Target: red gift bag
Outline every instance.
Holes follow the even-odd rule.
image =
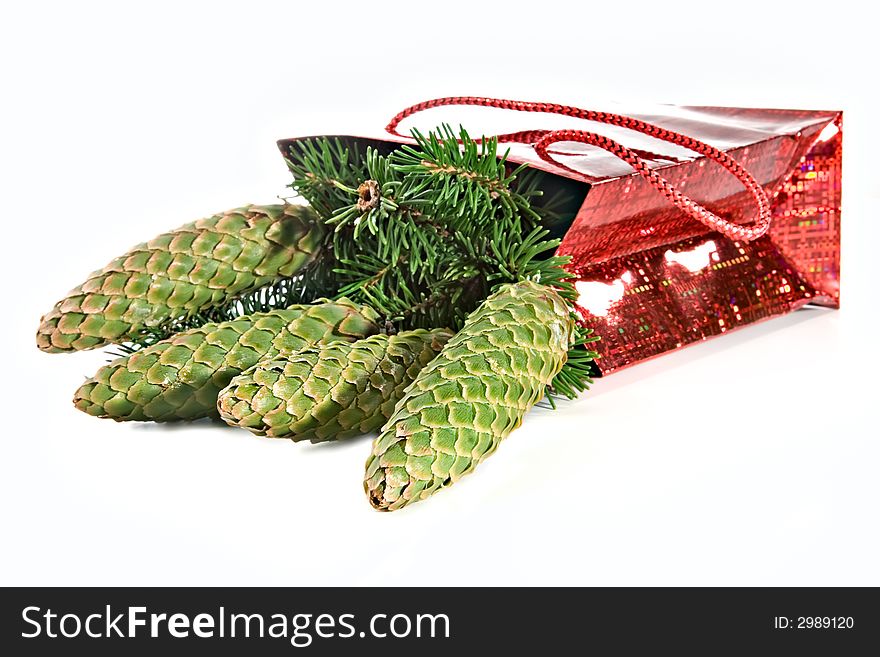
[[[666,106],[651,112],[598,112],[562,105],[472,97],[440,98],[413,106],[394,117],[382,139],[343,137],[359,150],[369,145],[387,151],[411,140],[400,133],[399,124],[414,113],[442,105],[470,105],[567,116],[585,120],[585,130],[527,130],[498,135],[499,141],[512,144],[509,162],[527,164],[546,173],[541,186],[564,188],[581,203],[563,228],[559,253],[573,256],[570,269],[577,280],[578,305],[586,324],[599,335],[597,366],[602,374],[809,304],[839,306],[842,112],[677,106]],[[292,139],[278,142],[287,157]]]

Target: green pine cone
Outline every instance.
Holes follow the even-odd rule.
[[[285,309],[243,316],[235,320],[209,324],[183,332],[107,364],[78,389],[74,397],[74,406],[90,415],[118,420],[157,421],[188,420],[217,415],[217,395],[233,378],[262,360],[298,350],[308,345],[337,340],[355,341],[379,332],[377,315],[372,309],[345,300],[295,306]]]
[[[450,340],[437,358],[424,368],[406,392],[375,442],[366,466],[365,489],[373,506],[380,510],[394,510],[427,497],[468,473],[495,450],[502,439],[520,425],[526,412],[544,396],[546,387],[565,364],[568,350],[574,339],[575,323],[568,305],[552,288],[526,281],[502,286],[468,317],[461,331]]]
[[[237,295],[299,272],[314,260],[324,235],[324,229],[315,212],[308,207],[285,204],[265,206],[247,206],[193,222],[137,246],[94,273],[43,317],[37,333],[37,345],[43,351],[55,353],[89,349],[135,337],[140,330],[225,303]]]
[[[351,344],[341,342],[305,348],[283,359],[264,361],[236,378],[219,394],[218,407],[221,417],[230,425],[244,427],[258,435],[316,442],[344,439],[377,430],[390,417],[397,402],[418,373],[433,359],[452,336],[447,329],[427,330],[420,329],[392,335],[375,335]]]

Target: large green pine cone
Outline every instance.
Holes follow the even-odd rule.
[[[338,340],[355,341],[379,332],[377,315],[372,309],[344,300],[292,307],[287,309],[249,315],[230,321],[209,324],[183,332],[105,365],[78,389],[74,397],[74,406],[90,415],[118,420],[157,421],[188,420],[217,415],[217,395],[233,378],[262,360],[298,350],[308,345]]]
[[[265,206],[247,206],[193,222],[137,246],[94,273],[82,284],[73,290],[42,318],[37,334],[37,346],[45,352],[66,352],[89,349],[134,338],[144,328],[158,326],[170,320],[223,304],[238,295],[300,271],[314,260],[324,235],[324,229],[315,212],[308,207],[284,204]]]
[[[521,282],[503,286],[470,315],[461,331],[450,340],[438,356],[417,376],[377,438],[366,466],[365,489],[373,506],[380,510],[394,510],[427,497],[468,473],[495,450],[500,442],[521,423],[526,412],[544,396],[546,387],[566,363],[567,351],[574,338],[575,323],[566,302],[552,289],[532,282]]]
[[[219,394],[218,407],[221,417],[230,425],[244,427],[258,435],[316,442],[345,439],[377,430],[390,417],[397,402],[418,373],[433,359],[452,336],[450,331],[443,329],[429,331],[420,329],[393,335],[375,335],[352,344],[339,342],[306,348],[282,359],[264,361],[237,377]]]

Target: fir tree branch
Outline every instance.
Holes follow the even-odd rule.
[[[287,160],[294,177],[293,188],[314,206],[332,229],[321,262],[326,271],[332,272],[336,293],[370,305],[399,329],[448,327],[458,331],[468,314],[501,284],[527,279],[553,287],[571,304],[577,297],[566,266],[570,259],[553,254],[560,241],[552,238],[548,227],[560,234],[579,202],[560,193],[544,199],[542,185],[547,176],[524,167],[511,167],[504,152],[499,158],[497,140],[490,138],[474,140],[464,131],[445,125],[427,134],[413,131],[414,144],[402,145],[386,156],[371,147],[357,155],[342,141],[327,138],[295,142]],[[593,353],[588,346],[595,338],[580,330],[568,362],[548,389],[549,400],[555,395],[572,396],[589,386]]]

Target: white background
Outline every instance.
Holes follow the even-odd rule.
[[[880,585],[878,517],[877,373],[878,131],[875,31],[854,3],[654,3],[446,2],[429,3],[19,2],[2,8],[0,158],[3,305],[2,444],[0,487],[0,584],[333,584]],[[599,380],[590,394],[555,411],[536,410],[476,475],[405,511],[382,515],[371,509],[360,487],[369,438],[334,446],[294,445],[204,423],[178,427],[117,424],[88,417],[71,407],[71,394],[107,357],[101,352],[51,356],[37,351],[33,338],[40,315],[88,273],[139,241],[195,218],[284,193],[289,177],[273,142],[280,137],[329,132],[377,132],[397,109],[427,98],[464,93],[592,105],[614,100],[846,110],[843,310],[804,310]]]

